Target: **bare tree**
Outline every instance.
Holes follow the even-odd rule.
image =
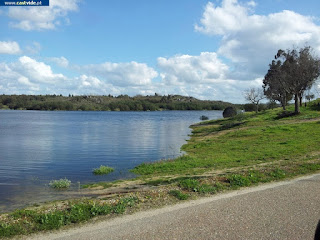
[[[260,101],[265,98],[263,90],[259,88],[252,88],[245,90],[244,95],[246,100],[250,102],[256,106],[256,112],[258,112],[258,108],[259,104]]]

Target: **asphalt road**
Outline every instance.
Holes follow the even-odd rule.
[[[320,218],[320,174],[319,174],[284,182],[274,183],[227,193],[160,209],[135,214],[84,226],[79,228],[42,235],[37,235],[27,239],[63,239],[67,240],[94,239],[137,239],[142,240],[159,239],[188,239],[192,240],[201,239],[230,239],[234,240],[241,239],[288,239],[292,240],[299,239],[303,240],[314,239],[316,227]]]

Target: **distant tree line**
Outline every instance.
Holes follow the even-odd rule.
[[[70,94],[69,96],[55,95],[0,95],[0,109],[41,110],[47,110],[52,111],[56,110],[75,111],[146,111],[169,110],[222,110],[231,105],[231,103],[219,101],[203,101],[195,98],[178,95],[170,95],[162,96],[158,94],[150,96],[143,96],[139,95],[134,97],[130,97],[127,95],[111,96],[113,95],[103,96],[95,96],[89,95],[75,96]]]

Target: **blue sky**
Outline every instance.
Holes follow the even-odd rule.
[[[263,78],[274,55],[279,48],[285,49],[309,45],[314,48],[315,54],[320,55],[320,4],[316,1],[280,0],[254,1],[221,0],[217,1],[192,0],[156,1],[138,0],[134,1],[128,0],[89,1],[83,0],[50,0],[50,7],[0,7],[0,94],[96,94],[100,95],[111,94],[115,95],[126,94],[133,96],[139,94],[177,94],[188,95],[203,99],[222,100],[237,103],[244,102],[243,91],[251,87],[261,87]]]

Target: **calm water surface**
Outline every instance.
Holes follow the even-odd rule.
[[[205,115],[212,119],[222,118],[222,111],[174,111],[152,112],[75,112],[15,111],[0,110],[0,213],[5,211],[42,201],[65,198],[67,193],[48,188],[49,181],[66,177],[73,182],[73,191],[78,185],[78,181],[82,184],[100,181],[111,181],[135,176],[128,171],[141,163],[176,157],[181,154],[180,148],[185,142],[191,131],[188,127],[192,124],[200,121],[199,116]],[[114,172],[106,176],[93,176],[92,169],[102,165],[107,165],[116,168]]]

